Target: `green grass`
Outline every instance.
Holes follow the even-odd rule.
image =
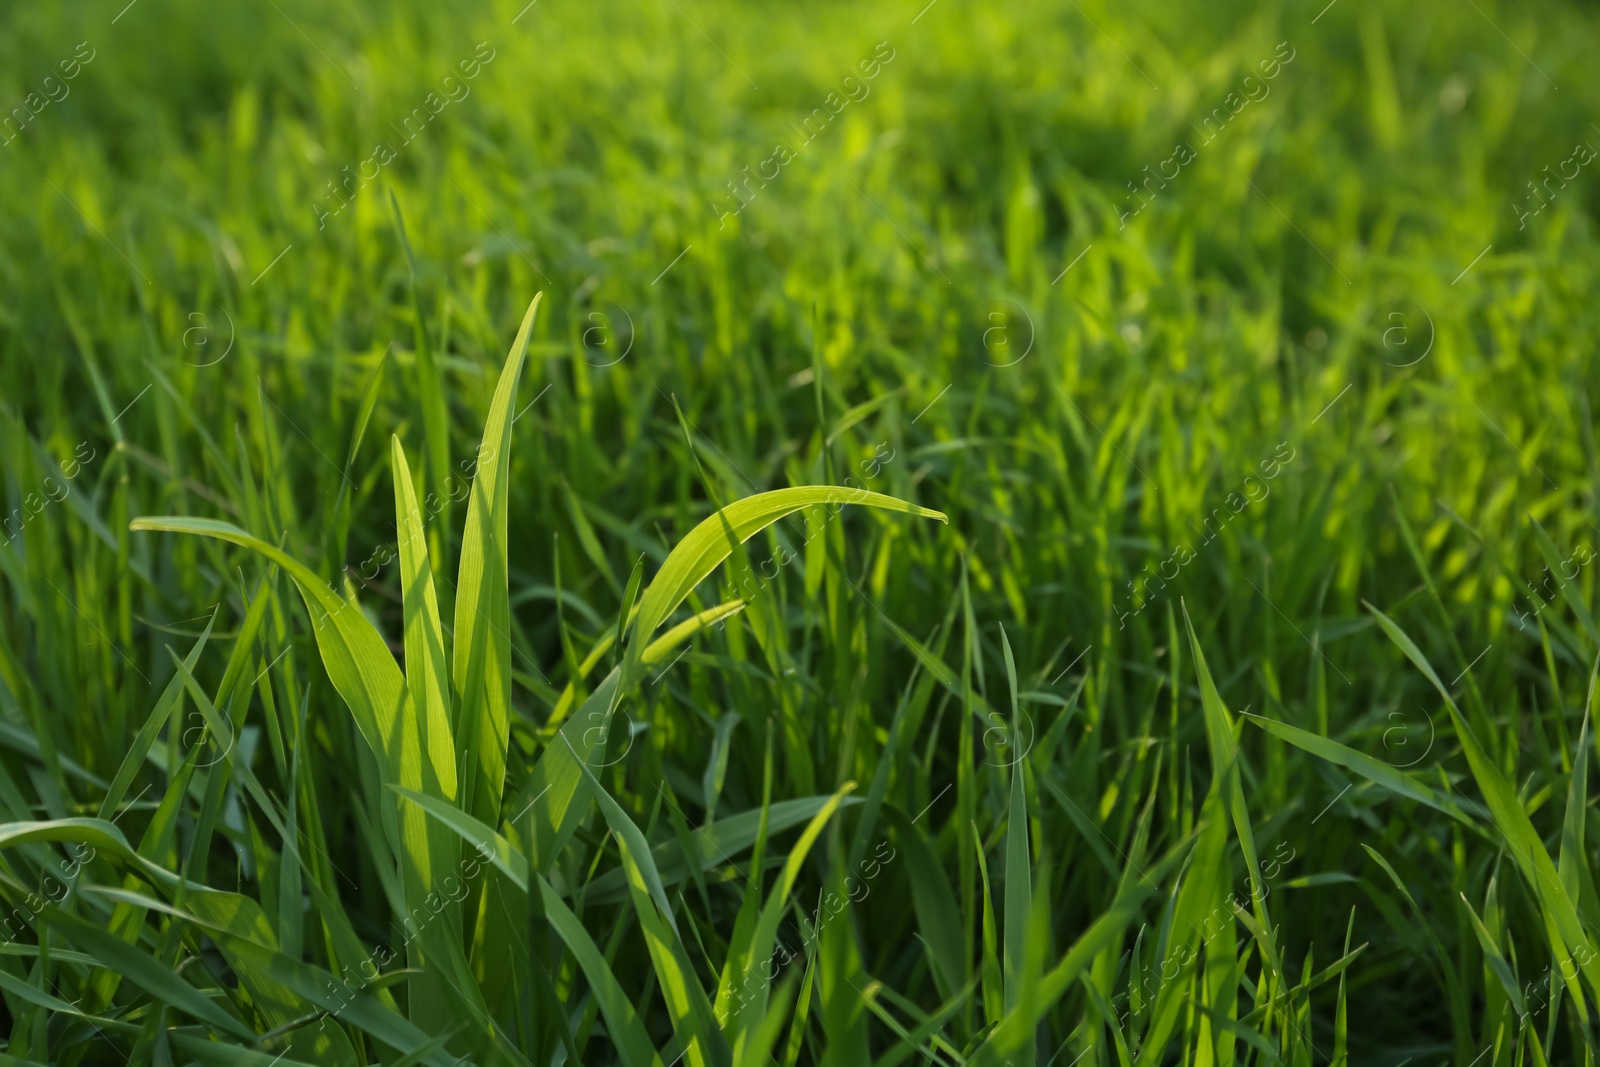
[[[0,14],[0,156],[0,1063],[817,1065],[1039,1067],[1594,1063],[1600,1046],[1600,826],[1588,790],[1597,671],[1596,235],[1594,13],[1576,4],[1250,5],[743,5],[697,0],[598,9],[551,0],[453,8],[145,0]]]

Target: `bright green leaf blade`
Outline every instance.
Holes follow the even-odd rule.
[[[505,774],[511,688],[510,621],[507,562],[510,453],[513,403],[542,294],[531,301],[500,375],[484,430],[467,511],[457,582],[452,676],[456,698],[457,744],[474,758],[461,771],[461,794],[466,809],[487,824],[498,820]]]
[[[407,686],[422,735],[421,744],[426,755],[423,788],[453,802],[457,795],[456,762],[449,703],[448,676],[443,634],[424,532],[405,453],[398,437],[391,437],[391,462],[395,487]]]
[[[807,507],[825,507],[849,502],[948,522],[944,514],[894,498],[862,490],[844,490],[834,487],[799,486],[762,493],[731,503],[701,522],[675,546],[651,582],[642,599],[623,674],[625,679],[635,679],[640,656],[654,633],[690,592],[732,553],[733,547],[786,516]]]

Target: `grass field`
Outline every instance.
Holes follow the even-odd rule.
[[[1273,4],[733,4],[720,0],[392,5],[99,0],[6,8],[0,28],[0,1064],[936,1066],[1592,1065],[1600,1048],[1600,818],[1589,790],[1597,666],[1596,593],[1600,87],[1594,6],[1455,0]]]

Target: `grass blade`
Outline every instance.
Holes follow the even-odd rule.
[[[459,748],[474,755],[461,772],[461,791],[466,809],[487,824],[498,819],[505,774],[511,686],[510,619],[507,566],[507,528],[512,408],[542,293],[530,303],[500,375],[486,423],[469,500],[457,582],[452,677],[455,688]]]

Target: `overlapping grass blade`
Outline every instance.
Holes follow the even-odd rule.
[[[1416,645],[1387,615],[1369,604],[1368,608],[1384,632],[1439,692],[1456,726],[1463,753],[1484,797],[1496,828],[1503,837],[1538,904],[1551,941],[1551,950],[1556,959],[1575,958],[1592,991],[1600,996],[1600,955],[1584,932],[1575,904],[1565,889],[1543,843],[1512,787],[1492,760],[1485,754],[1446,688]],[[1570,989],[1577,1002],[1583,1000],[1574,978],[1568,980]]]
[[[844,490],[829,487],[799,486],[765,492],[731,503],[700,523],[674,547],[644,593],[624,661],[623,676],[626,681],[635,680],[644,648],[651,641],[656,630],[699,583],[740,544],[780,519],[804,508],[828,507],[849,503],[947,521],[945,514],[866,490]]]
[[[1482,832],[1477,819],[1488,817],[1481,806],[1466,798],[1454,798],[1441,794],[1409,775],[1384,762],[1329,739],[1283,722],[1249,712],[1242,712],[1241,717],[1270,734],[1314,755],[1351,770],[1397,794],[1419,802],[1445,814],[1466,826]]]
[[[529,304],[496,386],[480,446],[467,511],[456,590],[452,679],[454,686],[458,746],[472,757],[461,771],[461,794],[466,808],[483,822],[493,823],[498,818],[504,783],[510,712],[511,659],[507,553],[512,407],[542,293]]]

